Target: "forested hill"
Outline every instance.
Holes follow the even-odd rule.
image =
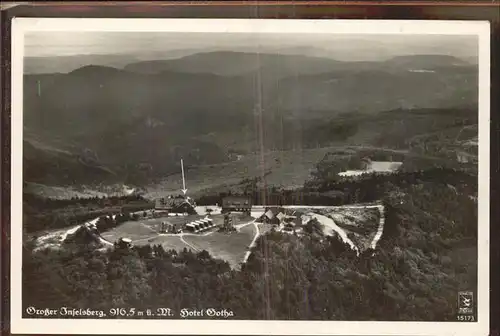
[[[91,183],[143,183],[151,176],[164,176],[178,170],[179,159],[183,157],[188,166],[228,162],[231,150],[250,152],[262,150],[283,150],[298,147],[326,146],[331,143],[344,144],[350,139],[359,144],[378,142],[385,146],[391,141],[378,139],[385,129],[379,127],[389,124],[391,133],[399,138],[408,128],[404,125],[398,128],[397,122],[411,119],[420,133],[434,131],[434,126],[424,117],[407,116],[418,109],[434,109],[435,115],[452,123],[463,116],[462,112],[450,116],[450,112],[470,108],[470,116],[477,116],[477,67],[450,56],[414,55],[381,62],[343,62],[316,57],[285,55],[264,55],[255,53],[222,52],[218,53],[201,53],[176,60],[161,60],[130,65],[124,69],[93,65],[84,66],[68,73],[24,75],[24,176],[28,181],[52,185]],[[385,111],[396,111],[389,115],[376,116]]]
[[[326,238],[316,233],[300,237],[272,232],[260,238],[250,258],[241,270],[231,270],[227,263],[214,259],[205,251],[196,254],[186,251],[179,253],[165,251],[158,246],[138,248],[131,251],[117,250],[103,253],[80,246],[57,252],[48,251],[29,253],[30,247],[27,243],[23,255],[23,306],[54,307],[68,306],[79,308],[107,309],[113,307],[133,307],[137,309],[169,306],[176,312],[185,307],[222,308],[234,311],[234,319],[375,320],[426,321],[431,320],[452,321],[456,319],[456,292],[463,290],[475,290],[477,286],[477,203],[451,184],[431,182],[424,176],[395,180],[384,189],[385,221],[384,235],[375,253],[367,253],[358,258],[334,238]]]

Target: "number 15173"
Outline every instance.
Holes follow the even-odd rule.
[[[459,321],[463,321],[474,322],[475,320],[474,316],[472,315],[457,315],[457,320]]]

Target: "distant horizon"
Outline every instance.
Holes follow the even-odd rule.
[[[155,57],[147,58],[138,57],[130,54],[119,54],[115,53],[105,54],[87,54],[73,55],[51,56],[41,56],[25,57],[24,64],[24,74],[38,74],[57,73],[66,74],[81,68],[89,66],[107,67],[122,70],[128,65],[141,62],[178,60],[187,57],[198,55],[214,53],[230,53],[253,54],[257,52],[246,51],[226,50],[222,49],[216,50],[193,50],[191,51],[178,49],[180,50],[172,50],[182,53],[182,55],[172,55],[164,57],[159,56]],[[266,55],[301,56],[310,58],[327,59],[340,62],[384,62],[398,57],[427,56],[437,56],[452,57],[469,64],[472,66],[478,64],[477,58],[471,57],[459,57],[454,55],[425,53],[419,54],[406,54],[392,55],[382,59],[361,61],[359,60],[351,60],[337,59],[323,56],[305,55],[297,53],[284,53],[277,51],[267,51],[259,54]],[[73,64],[67,65],[60,65],[62,59],[74,60]],[[49,68],[62,68],[59,70],[46,70],[47,66]]]
[[[82,68],[94,66],[97,67],[110,68],[118,70],[127,71],[126,66],[129,65],[144,62],[166,61],[177,60],[191,56],[204,54],[229,52],[251,54],[251,52],[234,51],[226,50],[205,51],[201,51],[177,57],[158,58],[146,59],[140,59],[131,57],[128,61],[123,60],[120,64],[108,64],[113,63],[113,58],[127,57],[129,55],[113,54],[103,54],[101,55],[91,54],[60,56],[48,56],[26,57],[24,63],[24,69],[23,74],[28,75],[57,74],[67,74]],[[402,57],[446,56],[455,58],[471,66],[478,65],[477,59],[469,58],[461,58],[456,56],[443,54],[418,54],[404,55],[406,54],[391,56],[386,59],[363,61],[349,61],[323,57],[294,54],[288,54],[267,52],[260,54],[265,55],[300,56],[311,58],[326,59],[334,61],[349,63],[362,62],[381,62],[389,61],[395,58]],[[38,70],[36,64],[28,64],[32,61],[37,60],[49,61],[45,63],[52,63],[52,67],[57,67],[57,61],[63,58],[98,58],[100,59],[93,62],[83,63],[67,67],[58,71],[44,71],[45,66]]]
[[[213,52],[238,52],[272,54],[295,55],[324,58],[340,61],[383,61],[399,56],[424,55],[435,55],[452,56],[470,63],[477,64],[478,50],[477,46],[478,40],[476,36],[416,35],[371,35],[313,34],[266,34],[238,33],[144,33],[122,32],[30,32],[26,34],[24,51],[25,65],[28,73],[42,73],[47,72],[39,68],[50,68],[52,72],[60,65],[59,73],[69,72],[84,65],[101,65],[122,68],[127,64],[143,61],[177,59],[195,54]],[[57,64],[63,59],[80,59],[73,64]]]

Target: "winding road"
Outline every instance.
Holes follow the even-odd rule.
[[[337,226],[334,220],[326,216],[318,214],[312,213],[308,213],[308,215],[317,219],[320,223],[338,233],[342,240],[346,243],[359,255],[360,252],[358,247],[348,238],[346,232],[341,228]],[[379,224],[376,232],[370,244],[370,248],[375,249],[378,242],[382,237],[385,223],[385,217],[384,206],[379,204],[379,205],[341,206],[335,208],[349,209],[372,208],[378,208],[380,215]]]
[[[336,224],[334,220],[326,216],[319,214],[311,213],[306,214],[311,217],[316,219],[320,223],[323,225],[324,229],[323,231],[325,235],[328,235],[327,228],[330,228],[340,236],[343,242],[349,245],[351,249],[355,251],[358,256],[360,252],[359,249],[352,241],[347,235],[345,231]]]
[[[184,234],[180,234],[179,237],[182,242],[188,246],[195,252],[199,252],[199,249],[193,246],[193,245],[189,243],[183,238]]]
[[[260,231],[258,225],[255,221],[255,220],[251,222],[246,224],[246,225],[253,224],[255,228],[256,232],[254,237],[252,241],[248,247],[248,250],[245,255],[243,261],[243,263],[246,263],[252,251],[250,250],[255,246],[256,242],[256,241],[260,235]],[[243,226],[245,226],[244,224]]]
[[[381,238],[382,237],[385,223],[385,210],[384,206],[380,205],[381,206],[378,206],[380,214],[379,226],[375,235],[370,245],[371,248],[374,249],[376,248],[378,242]]]

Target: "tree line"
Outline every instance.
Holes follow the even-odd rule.
[[[28,193],[24,193],[23,198],[23,229],[25,233],[30,234],[44,230],[62,228],[67,226],[80,224],[98,217],[130,213],[153,208],[154,204],[138,195],[114,197],[104,198],[106,197],[80,198],[74,197],[71,199],[50,199],[44,198]]]
[[[399,172],[392,174],[368,174],[357,177],[348,178],[328,177],[328,174],[317,173],[313,179],[306,182],[302,188],[291,190],[284,189],[273,186],[266,188],[255,188],[250,191],[240,193],[226,192],[201,196],[195,200],[198,205],[206,205],[221,204],[224,197],[234,195],[251,197],[253,204],[266,205],[313,205],[336,206],[357,203],[371,202],[378,201],[397,186],[406,186],[418,184],[425,182],[437,184],[442,186],[451,185],[460,193],[472,195],[477,194],[477,175],[471,174],[465,171],[445,168],[434,168],[429,170]]]

